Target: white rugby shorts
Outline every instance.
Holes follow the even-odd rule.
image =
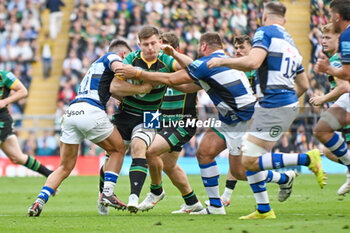
[[[239,156],[241,148],[243,137],[247,131],[248,127],[249,121],[242,121],[237,123],[229,125],[224,123],[225,122],[221,122],[221,127],[215,127],[215,129],[223,135],[225,139],[226,145],[229,151],[230,155],[235,156]]]
[[[339,106],[344,109],[347,113],[350,113],[350,92],[348,92],[343,94],[335,101],[337,102],[333,103]]]
[[[110,121],[105,111],[97,107],[85,102],[78,102],[70,105],[63,116],[61,126],[61,134],[60,141],[67,144],[80,144],[84,139],[88,139],[94,143],[98,143],[104,140],[110,136],[114,129],[113,125]]]

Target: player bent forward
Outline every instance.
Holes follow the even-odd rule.
[[[123,65],[120,57],[113,52],[116,47],[113,41],[109,48],[109,53],[101,57],[90,66],[89,70],[82,81],[77,97],[72,102],[63,117],[61,126],[62,130],[60,149],[61,162],[59,167],[48,178],[37,198],[28,211],[28,216],[39,216],[45,204],[64,179],[68,177],[75,165],[78,153],[79,145],[84,139],[88,139],[102,148],[110,155],[106,168],[104,179],[104,188],[102,193],[100,199],[103,204],[112,206],[119,209],[123,209],[127,206],[118,199],[113,192],[123,162],[125,150],[123,141],[117,129],[113,126],[108,117],[106,111],[106,104],[111,95],[110,90],[110,85],[113,79],[113,75],[106,75],[114,72],[117,67]]]

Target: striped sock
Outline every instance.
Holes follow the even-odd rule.
[[[266,173],[268,172],[264,171],[256,172],[246,171],[247,179],[250,186],[253,191],[254,195],[257,205],[257,210],[261,213],[265,213],[270,211],[271,209],[269,204],[269,200],[268,195],[266,189]]]
[[[336,133],[334,133],[334,134],[330,140],[324,144],[333,154],[337,156],[340,161],[348,168],[348,171],[350,171],[350,153],[347,147],[346,143],[342,137]]]
[[[23,165],[26,167],[43,175],[47,177],[54,171],[50,170],[44,166],[37,160],[33,157],[32,156],[28,156],[27,162]]]
[[[110,171],[106,171],[105,173],[104,180],[103,193],[107,196],[112,196],[113,194],[114,188],[116,184],[118,178],[118,174]]]
[[[55,191],[51,188],[47,186],[43,186],[43,187],[37,198],[40,198],[45,200],[45,204],[46,203],[51,195],[55,193]]]
[[[260,170],[268,170],[281,168],[289,166],[302,165],[307,166],[310,164],[310,160],[307,154],[303,153],[298,154],[296,153],[283,153],[285,154],[277,153],[267,153],[259,157],[259,166]]]
[[[161,184],[157,185],[152,184],[150,185],[150,189],[151,193],[152,193],[158,196],[163,192],[162,183],[161,181]]]
[[[135,194],[139,197],[145,180],[147,175],[147,159],[137,158],[132,160],[132,163],[130,167],[129,174],[130,183],[131,189],[131,193],[129,194]]]
[[[222,205],[220,198],[219,189],[219,170],[216,161],[213,162],[208,164],[199,164],[202,180],[209,198],[210,204],[212,206],[219,207],[223,206]]]
[[[187,194],[182,196],[187,206],[188,205],[193,205],[197,203],[198,201],[197,197],[196,196],[196,195],[193,190],[191,192]]]
[[[289,177],[284,173],[275,172],[275,171],[268,170],[267,173],[267,175],[266,182],[269,183],[285,184],[289,181]]]

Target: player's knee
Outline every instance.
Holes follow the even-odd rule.
[[[133,158],[145,158],[146,156],[146,149],[147,149],[145,144],[141,142],[137,142],[139,143],[132,143],[131,148],[131,154]]]

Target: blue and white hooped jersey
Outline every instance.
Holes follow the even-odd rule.
[[[72,104],[78,101],[83,101],[87,102],[104,110],[106,109],[106,104],[109,99],[111,95],[110,90],[109,92],[111,82],[114,77],[114,73],[111,69],[110,65],[115,61],[122,62],[122,60],[119,56],[114,53],[108,53],[98,59],[92,64],[82,80],[76,98],[70,103]]]
[[[338,52],[340,53],[341,57],[341,63],[344,64],[349,65],[350,63],[350,25],[348,25],[347,29],[342,33],[339,39],[339,45]]]
[[[219,50],[206,57],[200,58],[194,61],[187,67],[187,71],[191,78],[200,84],[202,88],[206,91],[218,110],[219,114],[219,119],[226,124],[231,124],[236,122],[249,120],[252,116],[254,112],[254,107],[256,100],[254,96],[247,77],[244,72],[224,67],[216,67],[210,70],[207,66],[207,62],[212,58],[217,57],[227,57],[223,50]]]
[[[266,58],[256,73],[256,90],[258,97],[259,104],[263,107],[268,108],[280,107],[297,102],[298,98],[294,89],[296,75],[305,71],[302,65],[302,58],[291,37],[287,31],[281,25],[271,25],[258,28],[254,36],[252,42],[254,48],[260,48],[265,49],[268,53]]]

